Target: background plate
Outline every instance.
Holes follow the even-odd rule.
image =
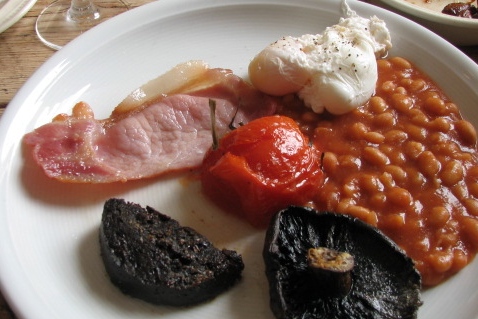
[[[25,15],[31,7],[35,4],[36,0],[4,0],[0,2],[0,34],[7,29]]]
[[[246,76],[248,64],[252,57],[268,44],[282,36],[321,32],[325,27],[337,23],[341,13],[339,0],[231,0],[227,1],[211,0],[194,1],[180,0],[161,0],[133,10],[110,20],[83,35],[58,52],[39,69],[18,93],[9,105],[0,122],[0,268],[1,286],[5,296],[19,316],[30,319],[101,318],[222,318],[273,318],[268,305],[268,291],[261,254],[264,234],[221,212],[201,196],[198,184],[174,178],[149,180],[108,185],[68,185],[49,180],[22,154],[21,139],[24,134],[49,121],[56,114],[69,111],[79,99],[90,103],[99,118],[107,117],[111,111],[130,91],[182,62],[193,59],[204,59],[213,67],[231,68],[237,75]],[[109,281],[99,255],[98,230],[104,201],[111,197],[119,197],[144,205],[149,205],[195,228],[208,237],[218,246],[237,250],[243,254],[246,267],[243,282],[211,302],[193,308],[179,309],[153,306],[122,295]],[[394,47],[390,55],[406,57],[434,78],[462,109],[465,116],[478,126],[478,111],[475,106],[478,99],[478,66],[454,47],[420,26],[387,11],[352,0],[349,5],[363,16],[376,15],[385,20],[391,30]],[[474,263],[449,281],[423,294],[424,304],[419,313],[419,319],[478,318],[477,288],[478,284],[478,264]]]

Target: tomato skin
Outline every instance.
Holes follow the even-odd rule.
[[[295,122],[290,118],[284,116],[274,115],[255,120],[229,133],[222,138],[217,149],[210,149],[205,156],[201,172],[202,192],[223,209],[244,218],[251,224],[260,228],[266,227],[273,214],[290,205],[306,205],[325,181],[320,162],[320,152],[309,145],[307,138],[303,135]]]

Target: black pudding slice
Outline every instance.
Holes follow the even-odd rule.
[[[126,202],[121,199],[110,199],[105,202],[100,229],[100,239],[101,255],[111,280],[123,293],[154,304],[177,306],[188,306],[212,299],[232,286],[240,279],[244,265],[241,256],[234,251],[217,249],[205,237],[188,227],[181,227],[178,222],[150,207],[144,208],[137,204]]]

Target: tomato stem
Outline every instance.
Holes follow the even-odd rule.
[[[216,120],[215,116],[216,106],[216,101],[212,99],[209,99],[210,114],[211,120],[211,129],[213,142],[212,145],[212,149],[215,150],[217,149],[219,144],[216,130]]]

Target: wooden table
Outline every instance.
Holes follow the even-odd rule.
[[[7,106],[19,89],[34,72],[40,66],[50,57],[56,52],[42,44],[37,38],[34,27],[36,19],[42,9],[52,2],[51,0],[38,0],[25,16],[10,28],[0,34],[0,118]],[[0,319],[14,319],[16,318],[0,292]],[[126,0],[132,9],[133,8],[153,0]]]
[[[38,0],[29,12],[18,22],[0,35],[0,117],[18,90],[40,65],[42,65],[55,51],[45,46],[37,39],[34,28],[36,18],[40,12],[50,1],[48,0]],[[2,295],[0,293],[0,319],[14,319],[15,316],[8,306]],[[460,49],[478,63],[478,46],[474,46]],[[131,7],[135,7],[148,2],[144,0],[130,0]]]
[[[0,34],[0,71],[0,102],[0,117],[18,90],[39,66],[43,63],[55,52],[42,44],[37,38],[34,29],[35,19],[48,2],[45,0],[39,0],[23,18],[7,30]],[[0,319],[12,319],[16,318],[4,299],[0,291]]]

